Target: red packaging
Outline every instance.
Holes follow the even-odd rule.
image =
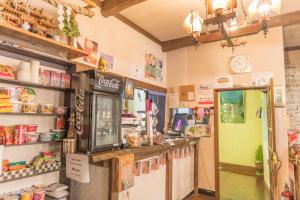
[[[8,145],[13,145],[14,143],[15,127],[16,126],[6,126],[4,127],[5,135],[5,144]]]
[[[51,71],[49,70],[40,70],[39,73],[39,83],[43,85],[49,86],[50,84],[50,79]]]
[[[5,143],[5,133],[4,126],[0,126],[0,145],[4,145]]]
[[[14,144],[19,145],[24,144],[25,142],[25,137],[26,125],[16,125],[15,133],[14,138]]]
[[[61,77],[61,73],[55,71],[51,71],[50,82],[50,86],[55,87],[60,87]]]
[[[71,86],[71,78],[70,74],[62,73],[61,76],[61,87],[64,88],[70,88]]]
[[[26,132],[36,132],[37,131],[38,125],[34,124],[30,124],[32,125],[26,125]]]
[[[57,117],[55,120],[55,129],[65,129],[66,123],[66,121],[64,117]]]

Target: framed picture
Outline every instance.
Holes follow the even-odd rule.
[[[285,92],[285,87],[283,86],[275,86],[274,89],[274,99],[275,107],[285,107],[286,103]]]
[[[220,97],[219,95],[220,101],[220,111],[221,123],[245,123],[245,92],[241,90],[236,90],[238,91],[228,91],[220,92]]]
[[[125,99],[129,99],[133,100],[134,98],[134,80],[126,78],[125,83]]]

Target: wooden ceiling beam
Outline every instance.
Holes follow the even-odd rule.
[[[160,45],[161,47],[162,43],[162,42],[154,36],[149,33],[140,27],[138,26],[127,18],[120,14],[117,14],[113,16],[115,16],[115,17],[132,28],[138,32],[142,34],[154,42]]]
[[[84,2],[88,5],[84,8],[93,8],[97,7],[97,3],[95,1],[91,0],[83,0],[83,2]]]
[[[281,15],[276,16],[271,18],[269,22],[269,26],[270,28],[282,26],[288,26],[300,23],[300,11],[295,11],[297,12],[293,12]],[[187,36],[189,37],[185,37],[167,41],[163,42],[162,43],[162,49],[164,52],[173,50],[193,45],[194,43],[191,36]],[[257,22],[250,26],[242,27],[234,31],[229,33],[231,37],[241,37],[245,36],[259,33],[262,29],[262,27],[261,23]],[[224,39],[223,35],[218,31],[202,34],[198,37],[198,39],[201,43],[205,43],[219,41],[224,40]]]
[[[101,11],[102,15],[106,17],[115,15],[122,11],[123,10],[130,7],[142,2],[147,1],[145,0],[103,0],[101,4]]]

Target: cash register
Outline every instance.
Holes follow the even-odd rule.
[[[166,137],[172,138],[177,137],[184,137],[185,133],[185,130],[187,126],[188,122],[188,114],[180,114],[176,113],[173,119],[172,126],[172,131],[167,133]]]

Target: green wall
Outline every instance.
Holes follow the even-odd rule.
[[[247,166],[251,166],[255,167],[254,161],[255,151],[258,145],[262,144],[262,126],[261,119],[256,116],[256,111],[260,108],[261,102],[261,92],[259,91],[249,90],[245,92],[245,123],[238,124],[230,123],[221,123],[219,118],[219,154],[220,162],[233,164]]]

